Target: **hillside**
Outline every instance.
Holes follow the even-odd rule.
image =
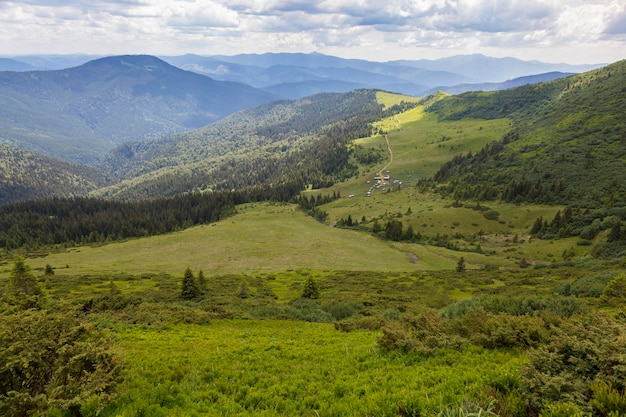
[[[19,147],[68,161],[94,165],[107,151],[125,142],[198,128],[239,110],[255,106],[276,99],[274,95],[237,83],[216,81],[198,74],[181,70],[151,56],[122,56],[98,59],[77,67],[57,71],[0,72],[0,125],[2,140]]]
[[[442,91],[451,94],[456,95],[471,91],[496,91],[509,89],[531,84],[539,84],[574,75],[573,73],[565,73],[556,71],[552,72],[534,75],[528,75],[497,83],[486,83],[460,84],[452,86],[446,86],[436,87],[426,92],[429,94],[433,94],[439,91]]]
[[[83,195],[107,184],[105,174],[93,168],[72,164],[9,146],[4,144],[0,144],[0,205],[28,199],[41,199],[53,197]]]
[[[506,201],[556,203],[593,207],[625,204],[626,180],[626,143],[624,139],[626,130],[626,91],[626,60],[599,69],[548,83],[491,93],[470,93],[446,98],[434,104],[429,110],[437,114],[440,120],[457,120],[465,118],[485,118],[511,117],[516,121],[515,129],[501,141],[490,144],[477,153],[460,156],[442,167],[434,177],[446,194],[461,199],[502,199]]]
[[[118,198],[134,198],[172,195],[193,190],[225,190],[286,184],[294,184],[299,190],[311,184],[316,188],[353,176],[355,167],[349,160],[350,151],[348,145],[355,138],[369,136],[372,123],[385,115],[397,113],[411,105],[405,103],[385,110],[377,100],[378,93],[373,90],[357,90],[342,94],[322,94],[291,102],[277,102],[239,113],[198,130],[153,141],[129,143],[110,153],[103,166],[109,171],[124,178],[120,183],[99,191],[99,195]],[[398,96],[398,103],[404,96]]]
[[[619,416],[626,410],[626,206],[623,199],[625,61],[596,71],[543,84],[507,90],[449,96],[441,92],[421,100],[380,91],[362,90],[262,105],[191,132],[121,145],[107,160],[107,168],[125,180],[99,192],[128,202],[89,198],[52,199],[0,206],[0,415],[111,416],[127,415],[350,416]],[[49,160],[22,167],[20,161],[33,157],[7,146],[5,159],[14,157],[23,178]],[[527,187],[525,176],[537,176],[539,184]]]

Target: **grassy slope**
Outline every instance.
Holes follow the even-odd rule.
[[[48,263],[58,269],[54,279],[85,281],[72,296],[93,295],[92,288],[107,292],[106,277],[80,277],[84,274],[167,272],[179,277],[185,267],[204,270],[210,277],[222,274],[277,274],[249,277],[252,294],[261,279],[283,304],[299,296],[299,284],[308,270],[353,270],[355,274],[311,271],[323,287],[323,301],[375,301],[373,308],[386,308],[383,297],[407,287],[399,303],[417,308],[436,298],[446,302],[479,294],[551,293],[556,285],[586,272],[572,269],[542,270],[472,271],[464,275],[450,273],[461,255],[472,269],[488,264],[511,267],[520,256],[541,261],[559,260],[562,252],[573,247],[581,257],[586,249],[569,240],[528,242],[525,235],[538,214],[548,218],[559,208],[531,205],[487,204],[500,213],[499,220],[488,220],[471,206],[457,207],[435,195],[421,194],[413,185],[417,178],[430,175],[453,151],[475,150],[506,131],[508,120],[437,123],[417,109],[386,122],[395,162],[389,167],[391,175],[408,183],[400,190],[365,198],[366,182],[381,166],[364,168],[362,177],[336,186],[345,197],[324,207],[334,220],[350,214],[356,219],[395,216],[425,234],[446,233],[476,234],[483,229],[482,247],[496,252],[490,256],[415,244],[383,242],[363,232],[333,228],[316,222],[290,205],[256,204],[239,208],[240,214],[213,225],[196,227],[178,233],[94,247],[82,247],[28,261],[38,270]],[[208,326],[174,325],[164,329],[130,327],[118,328],[118,348],[127,363],[119,397],[102,415],[312,415],[407,415],[419,409],[437,410],[484,393],[485,385],[514,382],[526,355],[514,350],[487,350],[443,351],[427,358],[416,354],[386,353],[376,348],[377,332],[361,331],[346,333],[335,331],[331,325],[286,321],[212,321]],[[116,278],[115,283],[123,293],[153,291],[163,283],[156,279]],[[216,301],[234,294],[243,277],[235,275],[212,283],[224,293],[212,293]],[[363,144],[377,146],[385,139],[381,136],[362,140]],[[440,147],[435,141],[443,135],[452,137]],[[410,264],[406,251],[416,254],[419,260]],[[383,271],[367,280],[365,271]],[[412,273],[425,270],[446,270],[441,272]],[[178,289],[178,280],[168,287]],[[248,298],[251,303],[261,294]],[[522,239],[514,243],[515,233]]]
[[[132,240],[95,247],[82,247],[36,259],[32,261],[33,268],[41,268],[48,263],[55,267],[71,266],[62,273],[78,274],[89,273],[118,273],[164,272],[178,274],[188,266],[194,269],[202,269],[213,274],[263,272],[277,272],[294,269],[401,271],[452,268],[456,262],[454,253],[449,251],[435,251],[416,245],[399,249],[368,234],[331,228],[317,222],[290,205],[250,205],[240,208],[240,214],[210,226],[202,226],[167,235]],[[415,252],[421,260],[418,264],[411,264],[405,251]]]
[[[465,352],[448,352],[428,358],[411,355],[386,354],[374,348],[377,334],[363,331],[347,333],[338,332],[329,324],[259,321],[216,321],[207,326],[180,325],[163,331],[147,329],[130,329],[120,333],[120,351],[124,354],[128,367],[125,372],[126,380],[120,388],[121,396],[103,415],[165,415],[176,416],[229,415],[279,416],[354,415],[403,415],[427,409],[436,410],[480,393],[486,381],[506,381],[523,360],[519,354],[476,349]]]
[[[475,119],[439,122],[433,114],[425,112],[421,106],[400,115],[380,121],[379,127],[388,132],[389,145],[393,154],[393,162],[387,165],[391,178],[403,181],[401,189],[393,188],[387,193],[375,189],[369,198],[366,193],[373,183],[374,174],[390,162],[384,134],[358,140],[359,145],[384,149],[387,157],[384,162],[373,166],[361,167],[361,174],[358,178],[342,183],[322,192],[340,191],[343,196],[354,195],[354,198],[343,198],[322,207],[329,212],[330,224],[349,215],[359,222],[365,217],[364,226],[371,227],[375,218],[383,226],[389,218],[399,218],[407,227],[410,223],[415,231],[427,236],[463,234],[462,238],[454,240],[457,245],[471,249],[479,243],[486,252],[495,255],[487,258],[470,253],[446,252],[453,259],[462,256],[471,263],[507,266],[523,258],[533,262],[562,261],[563,252],[572,250],[578,256],[586,256],[589,248],[577,246],[575,238],[552,241],[529,240],[528,232],[537,217],[552,218],[560,207],[527,204],[521,205],[493,202],[483,203],[500,214],[497,220],[487,220],[480,211],[474,210],[475,202],[465,202],[462,207],[453,207],[453,200],[443,199],[437,195],[422,193],[414,186],[419,179],[431,177],[442,164],[457,154],[470,151],[475,152],[491,141],[498,140],[513,126],[508,119],[483,120]],[[450,267],[442,265],[433,265],[436,269]],[[428,247],[432,251],[438,251],[442,248]]]
[[[626,80],[626,59],[596,70],[547,83],[490,93],[469,93],[441,100],[431,107],[443,119],[458,119],[464,117],[496,118],[510,115],[516,119],[516,126],[519,137],[500,152],[483,159],[475,158],[462,167],[461,173],[454,171],[444,181],[461,182],[454,191],[462,193],[472,185],[489,184],[501,192],[513,181],[529,181],[541,184],[549,190],[537,196],[518,195],[520,201],[549,201],[589,207],[620,205],[624,204],[626,142],[624,138],[626,103],[625,86]],[[561,192],[549,192],[552,181],[562,181]]]

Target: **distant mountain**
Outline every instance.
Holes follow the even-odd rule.
[[[178,132],[203,126],[234,112],[274,100],[277,96],[240,83],[216,81],[208,77],[174,67],[153,56],[119,56],[98,59],[77,67],[57,71],[0,72],[0,139],[20,147],[68,161],[94,165],[107,151],[124,142]]]
[[[363,84],[344,81],[328,80],[308,80],[306,81],[281,83],[279,84],[263,88],[264,90],[288,99],[297,99],[325,92],[334,92],[341,93],[367,87]]]
[[[106,176],[101,172],[93,168],[76,165],[40,155],[0,143],[0,205],[24,200],[85,195],[89,192],[106,185]]]
[[[451,85],[476,81],[471,78],[444,71],[431,71],[407,66],[405,67],[361,60],[350,60],[318,54],[265,54],[261,55],[249,55],[202,57],[194,55],[187,55],[175,57],[163,57],[167,62],[185,69],[207,75],[218,80],[236,81],[272,91],[286,90],[290,93],[283,98],[303,98],[309,90],[305,88],[298,94],[298,89],[287,90],[296,83],[303,83],[311,87],[313,81],[318,83],[314,89],[319,92],[342,92],[346,83],[356,83],[358,88],[376,88],[409,95],[421,95],[430,88],[439,85]]]
[[[480,82],[500,82],[533,74],[555,72],[582,73],[602,66],[606,64],[577,65],[544,63],[537,61],[526,61],[510,57],[502,58],[489,57],[479,54],[460,55],[434,60],[404,60],[388,62],[392,65],[415,67],[435,71],[448,71],[472,78]],[[451,86],[454,84],[445,84],[440,84]]]
[[[342,58],[315,53],[269,53],[265,54],[246,54],[230,56],[221,55],[205,57],[194,55],[163,57],[167,62],[185,69],[207,75],[220,80],[237,81],[274,92],[287,91],[283,98],[302,98],[309,92],[345,92],[346,83],[356,83],[359,88],[376,88],[414,96],[422,96],[442,87],[449,92],[461,92],[473,90],[490,90],[510,88],[517,85],[514,80],[519,78],[537,74],[562,72],[567,73],[579,73],[596,68],[601,65],[583,65],[549,64],[536,61],[524,61],[512,58],[493,58],[480,55],[457,56],[438,60],[412,60],[381,62]],[[536,77],[519,82],[528,83],[546,81],[550,78]]]
[[[27,71],[34,70],[34,67],[24,62],[9,58],[0,58],[0,71]]]
[[[446,86],[436,87],[428,91],[427,94],[431,94],[437,91],[443,91],[450,94],[460,94],[472,91],[495,91],[508,89],[530,84],[535,84],[552,81],[558,79],[574,75],[573,73],[553,72],[543,74],[531,75],[517,78],[499,83],[487,83],[461,84],[453,86]]]
[[[11,57],[14,59],[27,64],[31,67],[29,70],[54,70],[65,69],[82,65],[89,61],[104,57],[100,55],[72,54],[70,55],[23,55]],[[19,69],[17,71],[24,71]]]

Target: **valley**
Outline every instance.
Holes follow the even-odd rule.
[[[31,195],[39,200],[9,201],[16,184],[5,180],[7,200],[0,208],[0,360],[0,412],[7,415],[106,416],[294,415],[459,416],[620,416],[625,414],[626,213],[625,60],[599,69],[550,82],[504,90],[451,95],[441,92],[419,98],[385,91],[365,89],[270,103],[236,113],[199,129],[123,144],[107,155],[99,169],[110,174],[106,182],[92,182],[77,193]],[[87,178],[98,173],[31,159],[23,170],[66,172]],[[86,375],[101,384],[62,390]],[[56,366],[46,366],[44,359],[71,346],[83,349],[52,357]],[[25,159],[24,154],[8,149],[7,156]],[[44,336],[58,327],[59,337]],[[30,380],[23,375],[46,375]]]

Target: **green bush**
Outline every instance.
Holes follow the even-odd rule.
[[[114,393],[120,370],[117,359],[112,352],[112,339],[108,333],[98,330],[91,324],[82,322],[78,314],[71,312],[51,312],[32,309],[0,317],[0,415],[10,417],[44,414],[49,410],[56,410],[57,415],[63,414],[78,415],[81,408],[97,411]]]
[[[578,405],[571,403],[551,403],[547,404],[539,415],[539,417],[582,417],[583,414]]]
[[[352,316],[358,312],[362,307],[360,304],[352,302],[332,302],[334,303],[327,304],[323,306],[323,310],[329,313],[337,320],[343,320]]]
[[[590,297],[597,298],[601,296],[607,283],[615,276],[615,272],[607,272],[597,273],[584,276],[570,283],[562,284],[555,289],[555,293],[565,296]]]
[[[592,383],[604,383],[610,385],[619,391],[625,389],[626,379],[626,331],[622,325],[599,313],[584,315],[578,315],[551,326],[551,336],[547,342],[529,352],[529,362],[522,370],[522,389],[532,407],[539,410],[551,403],[572,403],[582,406],[587,405],[592,395]]]
[[[591,389],[593,393],[593,399],[589,402],[594,411],[594,414],[602,417],[609,416],[626,416],[626,396],[623,389],[621,393],[610,384],[602,381],[597,381],[591,384]]]

